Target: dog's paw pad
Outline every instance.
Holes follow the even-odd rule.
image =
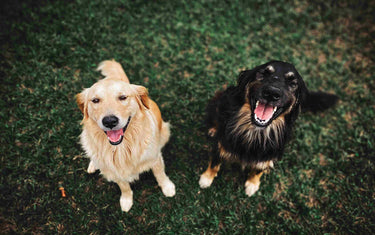
[[[132,198],[125,197],[121,197],[120,200],[120,202],[121,210],[125,212],[128,212],[131,208],[133,204],[133,202]]]
[[[258,191],[259,189],[260,184],[256,184],[248,182],[246,182],[245,187],[245,191],[246,195],[250,197]]]
[[[92,161],[91,160],[87,169],[87,172],[90,174],[95,173],[97,169]]]
[[[167,197],[173,197],[175,194],[175,185],[171,182],[169,182],[163,186],[162,189],[163,194]]]
[[[204,174],[202,174],[199,181],[199,184],[201,188],[206,188],[210,187],[213,181],[213,178],[208,177]]]

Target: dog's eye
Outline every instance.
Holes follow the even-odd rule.
[[[127,96],[123,95],[121,95],[120,97],[119,95],[119,100],[123,101],[126,100]]]
[[[93,98],[91,101],[94,103],[99,103],[100,101],[101,100],[97,98]]]
[[[256,79],[258,80],[262,80],[263,78],[263,74],[259,72],[257,72],[256,75]]]
[[[290,83],[290,87],[292,88],[296,88],[298,84],[296,80],[292,80]]]

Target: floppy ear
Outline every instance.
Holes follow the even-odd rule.
[[[133,85],[137,93],[137,101],[138,101],[140,105],[140,109],[142,107],[141,104],[147,109],[151,108],[150,107],[150,103],[148,95],[148,91],[145,87],[136,85]]]
[[[256,78],[256,70],[254,69],[250,70],[247,70],[240,72],[237,84],[241,91],[242,90],[243,90],[249,82],[254,81]]]
[[[241,72],[239,75],[238,82],[238,86],[241,91],[245,91],[244,90],[247,84],[254,81],[260,77],[261,77],[264,70],[272,61],[270,62],[256,67],[250,70],[246,70]]]
[[[297,71],[298,81],[298,86],[297,97],[298,101],[297,101],[300,105],[304,104],[307,98],[309,92],[300,74]]]
[[[87,99],[88,89],[84,89],[82,92],[76,95],[76,101],[79,108],[83,114],[84,116],[83,120],[87,119],[88,117],[87,105],[86,101]]]
[[[298,82],[297,80],[298,86],[298,87],[295,94],[296,96],[296,100],[291,111],[289,116],[289,120],[293,123],[295,122],[301,111],[308,95],[308,90],[301,76],[300,76],[297,71]]]

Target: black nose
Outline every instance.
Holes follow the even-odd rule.
[[[116,116],[110,115],[112,116],[107,116],[102,119],[102,122],[104,126],[111,129],[116,126],[117,126],[117,125],[119,121],[119,120]]]
[[[276,87],[270,86],[265,88],[262,93],[263,98],[269,101],[276,101],[280,99],[282,95],[282,90]]]

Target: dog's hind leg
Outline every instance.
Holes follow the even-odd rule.
[[[217,174],[220,169],[221,161],[220,157],[218,154],[214,154],[210,162],[209,163],[207,170],[201,175],[199,182],[200,187],[203,188],[209,188]]]
[[[263,171],[259,170],[251,170],[249,174],[247,179],[245,183],[245,192],[249,197],[253,195],[254,193],[258,191],[260,184],[260,179],[263,174]]]
[[[159,156],[156,163],[155,164],[152,168],[152,171],[158,183],[158,184],[161,188],[164,195],[168,197],[173,197],[175,194],[175,186],[173,183],[166,174],[165,171],[165,167],[161,152],[160,154],[159,152]]]
[[[118,186],[119,186],[121,191],[120,204],[122,211],[128,212],[131,208],[133,204],[133,193],[132,191],[129,183],[125,181],[121,181],[123,182],[117,182]]]
[[[98,168],[96,168],[96,167],[92,160],[90,160],[89,167],[88,165],[87,172],[90,174],[95,173]]]

